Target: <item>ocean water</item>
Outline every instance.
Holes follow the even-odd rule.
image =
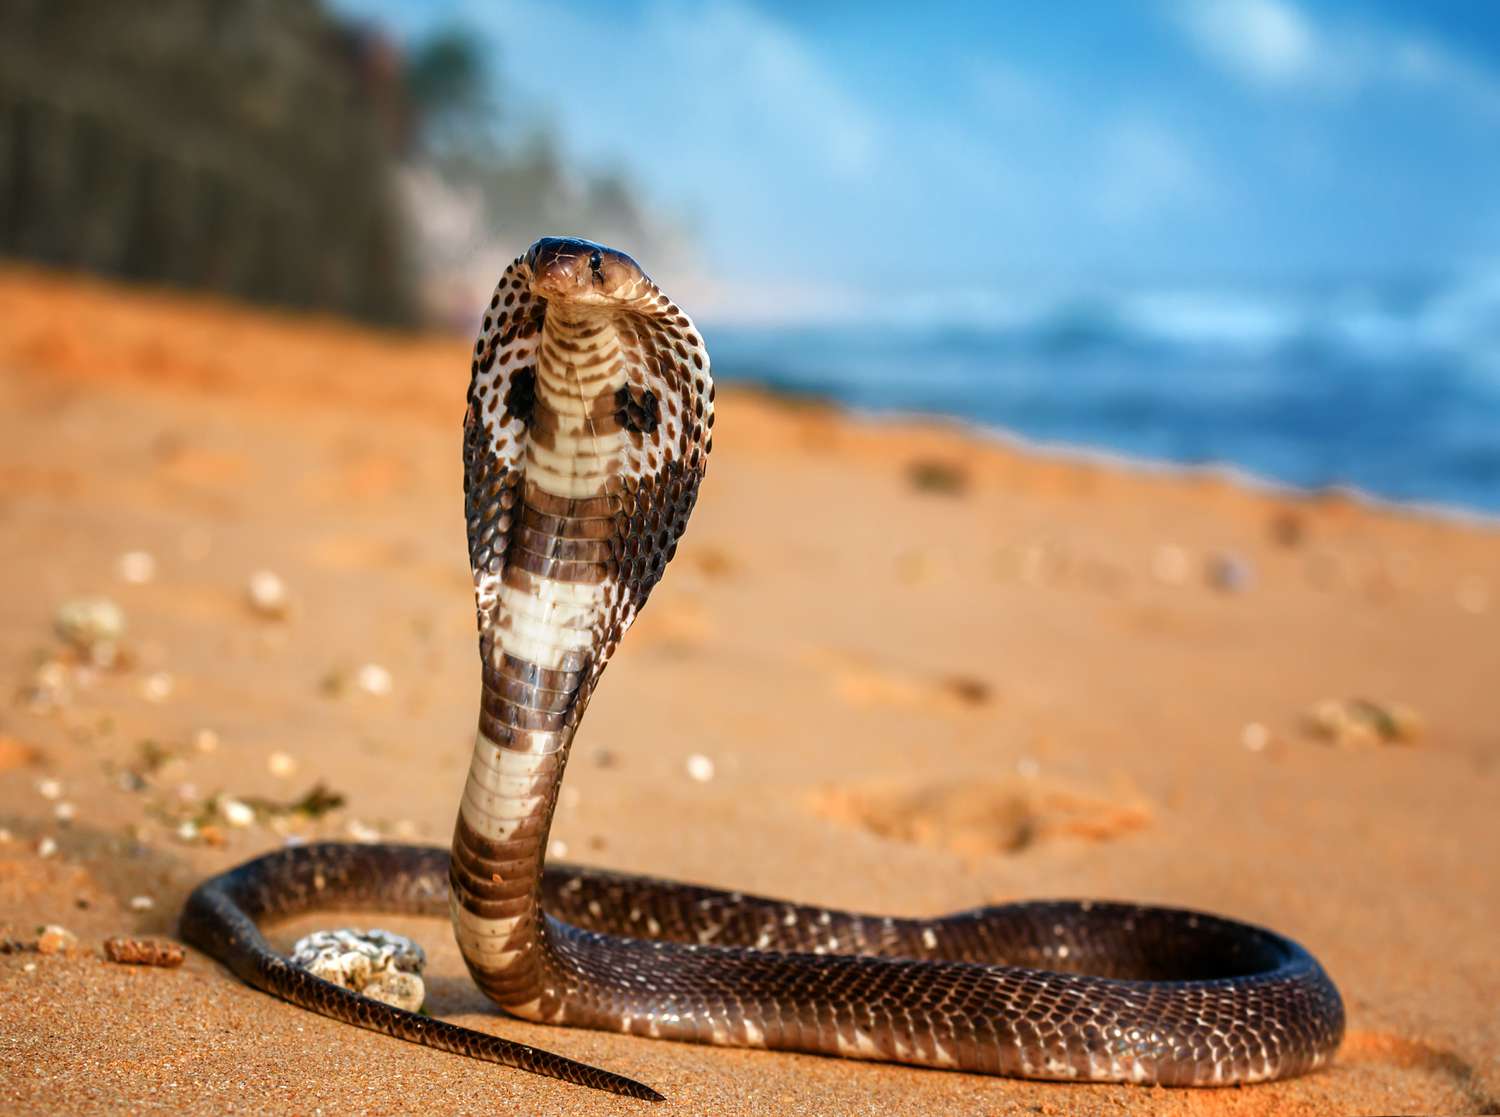
[[[1231,466],[1273,483],[1300,489],[1351,487],[1380,498],[1500,516],[1500,273],[1458,281],[1314,286],[1292,290],[1138,290],[1027,296],[978,294],[884,307],[880,315],[828,323],[773,327],[704,324],[717,379],[755,382],[783,392],[824,397],[865,412],[943,414],[1051,447],[1087,449],[1163,464]]]

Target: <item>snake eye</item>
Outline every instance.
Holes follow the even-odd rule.
[[[589,260],[589,265],[591,270],[596,278],[602,278],[601,274],[602,262],[602,254],[597,249],[591,252]]]

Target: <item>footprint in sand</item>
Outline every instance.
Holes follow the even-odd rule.
[[[811,805],[816,813],[837,823],[858,827],[883,838],[917,844],[971,858],[1018,853],[1038,843],[1061,838],[1109,841],[1141,829],[1152,822],[1152,811],[1144,799],[1129,790],[1109,799],[1018,777],[1014,780],[979,784],[963,781],[935,783],[914,789],[893,784],[827,788],[814,794]]]
[[[692,652],[713,639],[715,628],[706,610],[697,602],[681,596],[674,596],[660,602],[653,599],[651,610],[643,610],[632,626],[630,637],[630,644],[637,649],[651,649],[659,653],[678,654]]]
[[[950,713],[968,712],[989,704],[993,698],[990,686],[982,680],[964,675],[929,676],[913,670],[904,671],[880,668],[862,656],[833,649],[813,649],[803,655],[803,662],[827,675],[838,697],[849,705],[863,707],[931,708]]]

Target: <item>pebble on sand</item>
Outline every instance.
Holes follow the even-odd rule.
[[[371,695],[382,696],[390,693],[393,681],[390,672],[383,666],[373,663],[367,663],[357,670],[355,680],[358,687]]]
[[[78,941],[77,936],[64,927],[55,924],[45,926],[38,939],[36,947],[38,953],[45,955],[70,954],[77,950]]]
[[[425,953],[418,944],[404,936],[378,929],[367,930],[340,929],[315,932],[299,940],[293,947],[291,962],[326,980],[392,1006],[414,1012],[420,1009],[425,998],[425,989],[420,973],[426,963]]]
[[[149,702],[158,703],[165,702],[172,694],[175,687],[175,681],[172,675],[166,672],[154,672],[141,681],[141,696]]]
[[[346,824],[346,832],[353,840],[363,843],[371,843],[380,841],[383,835],[380,830],[365,823],[358,819],[349,819]]]
[[[288,778],[295,774],[297,767],[297,762],[291,755],[282,751],[275,751],[267,758],[268,771],[277,778]]]
[[[271,619],[280,619],[285,617],[289,608],[289,600],[285,584],[279,575],[269,570],[256,570],[250,577],[247,586],[247,597],[252,610],[259,615]]]
[[[120,555],[116,564],[117,573],[121,580],[131,584],[140,585],[151,582],[155,578],[157,571],[157,564],[153,555],[143,550],[133,550]]]
[[[58,845],[56,841],[49,836],[44,836],[37,841],[35,849],[38,857],[45,859],[51,857],[57,853],[58,849]]]
[[[155,901],[153,897],[146,895],[136,895],[131,898],[129,902],[129,906],[133,911],[143,912],[152,910],[155,906]]]
[[[708,757],[702,754],[693,754],[686,759],[685,766],[687,775],[696,782],[709,782],[715,777],[715,763]]]
[[[1365,699],[1326,699],[1314,705],[1304,718],[1307,729],[1314,736],[1343,748],[1351,748],[1380,744],[1415,744],[1425,734],[1425,720],[1414,708],[1400,703],[1382,704]]]
[[[254,809],[249,805],[237,799],[230,797],[226,797],[219,800],[217,805],[219,813],[229,825],[238,828],[248,827],[254,823],[256,816]]]
[[[107,597],[73,599],[63,603],[58,609],[54,618],[54,626],[58,635],[97,666],[105,667],[113,665],[118,655],[118,646],[125,630],[125,618],[123,610]]]
[[[1206,577],[1211,587],[1224,593],[1241,593],[1252,587],[1254,579],[1254,572],[1249,560],[1240,555],[1229,552],[1221,552],[1210,557],[1206,569]]]

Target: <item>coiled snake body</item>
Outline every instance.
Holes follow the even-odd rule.
[[[377,1003],[298,969],[269,947],[256,922],[318,908],[449,913],[474,981],[506,1011],[526,1019],[707,1043],[783,1049],[1024,1077],[1192,1085],[1230,1084],[1298,1074],[1327,1062],[1343,1036],[1343,1004],[1323,969],[1302,947],[1267,930],[1192,912],[1109,903],[1041,902],[997,906],[924,921],[851,914],[647,878],[542,864],[553,810],[574,732],[610,657],[672,557],[694,503],[712,443],[713,393],[706,350],[692,323],[627,255],[583,240],[544,238],[511,264],[497,287],[475,348],[464,431],[465,509],[477,607],[483,688],[478,731],[450,851],[415,846],[316,844],[274,852],[205,882],[187,900],[181,934],[253,985],[307,1008],[401,1038],[637,1097],[659,1097],[642,1084],[546,1052]]]

